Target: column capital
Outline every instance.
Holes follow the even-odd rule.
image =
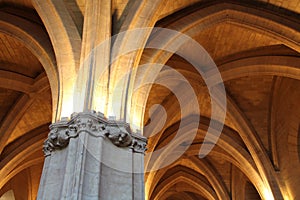
[[[104,117],[103,113],[92,111],[87,112],[73,113],[70,120],[67,118],[63,118],[59,121],[54,123],[49,126],[50,130],[48,137],[45,141],[43,146],[44,156],[50,156],[53,151],[61,149],[67,147],[71,138],[76,138],[82,132],[86,132],[94,137],[101,137],[109,139],[112,143],[118,147],[132,149],[133,152],[140,153],[145,153],[146,149],[147,139],[138,133],[133,133],[130,128],[129,124],[122,121],[111,120]]]

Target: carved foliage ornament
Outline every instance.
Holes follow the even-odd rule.
[[[63,149],[68,145],[70,138],[76,138],[82,132],[86,132],[95,137],[105,137],[109,139],[113,144],[119,147],[126,147],[131,148],[133,152],[142,153],[146,152],[146,145],[147,141],[145,137],[133,133],[132,134],[127,123],[108,120],[105,119],[102,113],[90,112],[84,112],[80,113],[75,113],[71,115],[71,120],[62,120],[58,122],[54,123],[50,125],[50,132],[47,138],[44,143],[43,148],[45,156],[51,155],[51,152],[57,149]]]

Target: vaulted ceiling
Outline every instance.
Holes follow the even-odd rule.
[[[224,1],[203,1],[181,10],[160,20],[155,26],[178,30],[187,34],[203,46],[217,64],[224,82],[228,104],[226,117],[222,133],[215,147],[204,159],[199,159],[199,150],[203,144],[211,115],[211,104],[208,91],[202,77],[195,71],[195,67],[183,58],[177,55],[173,55],[166,60],[156,59],[181,73],[188,81],[197,95],[201,114],[199,130],[190,147],[174,164],[157,171],[148,172],[146,176],[146,187],[149,199],[171,199],[176,197],[180,199],[247,199],[266,198],[260,188],[258,178],[254,178],[258,165],[254,154],[264,152],[266,169],[282,175],[274,178],[284,180],[286,189],[285,199],[294,198],[298,195],[294,186],[300,179],[290,177],[287,173],[299,174],[299,170],[294,170],[292,166],[299,166],[299,144],[296,140],[299,130],[299,111],[296,107],[292,119],[287,119],[287,114],[280,113],[286,107],[293,107],[299,100],[299,93],[300,85],[298,72],[288,72],[290,68],[299,69],[300,65],[299,42],[299,26],[288,26],[294,23],[299,23],[299,6],[297,1],[274,2]],[[169,148],[168,144],[175,140],[178,133],[179,123],[186,119],[180,112],[181,105],[176,95],[169,89],[161,85],[153,85],[147,102],[144,123],[150,127],[151,122],[156,123],[155,114],[149,116],[148,113],[156,113],[152,110],[157,104],[163,105],[168,115],[165,125],[161,130],[149,139],[150,152]],[[152,57],[159,54],[156,50],[145,50],[142,59],[142,63],[153,61]],[[275,24],[286,27],[286,33],[295,35],[289,39],[283,37],[285,29],[276,30]],[[258,153],[251,149],[253,144],[249,144],[250,140],[259,142]],[[162,70],[159,78],[170,76]],[[252,130],[245,134],[244,123]],[[151,165],[151,158],[145,162],[146,167]],[[174,151],[180,151],[180,142],[178,147],[171,148]],[[191,115],[195,112],[193,108],[187,106],[190,110]],[[286,128],[290,130],[293,125],[293,131],[282,131]],[[154,155],[152,163],[158,163]],[[203,196],[195,198],[191,193]],[[292,154],[297,161],[291,161]],[[191,191],[197,184],[202,185]],[[295,136],[294,144],[290,139]],[[169,159],[172,159],[172,152],[170,152]],[[283,153],[290,156],[284,158]],[[157,111],[158,118],[162,119]],[[284,94],[289,94],[285,99]]]
[[[300,197],[300,193],[297,187],[300,183],[300,127],[299,123],[300,115],[299,101],[300,97],[300,0],[222,0],[174,0],[164,2],[164,6],[153,16],[154,26],[172,29],[190,36],[204,48],[215,62],[221,74],[226,91],[227,111],[223,130],[217,143],[209,154],[204,158],[199,159],[199,151],[202,145],[210,123],[211,105],[210,95],[203,78],[188,61],[176,54],[170,54],[154,49],[144,49],[138,62],[142,64],[157,61],[170,67],[159,72],[158,78],[168,77],[170,70],[175,70],[184,76],[196,94],[200,110],[200,123],[192,142],[181,156],[169,165],[159,170],[147,172],[145,178],[147,199],[176,199],[251,199],[266,198],[268,187],[272,188],[274,194],[282,193],[285,199],[295,199]],[[29,199],[35,199],[43,162],[42,145],[48,131],[48,126],[53,118],[54,95],[50,89],[50,81],[58,77],[49,76],[49,66],[57,66],[56,58],[50,31],[44,26],[45,20],[36,10],[31,0],[0,0],[0,195],[12,188],[19,188],[19,192],[15,192],[16,200],[26,193]],[[179,127],[185,130],[184,135],[189,133],[189,123],[194,123],[195,110],[190,104],[184,105],[187,112],[184,117],[179,109],[181,105],[176,96],[170,89],[155,83],[151,88],[145,107],[144,125],[150,127],[150,133],[145,131],[149,136],[148,153],[164,148],[174,139]],[[80,34],[84,17],[85,0],[63,0],[65,5]],[[131,0],[113,0],[113,31],[118,31],[121,23],[127,15],[134,11],[130,10]],[[159,114],[161,107],[155,107],[156,104],[163,106],[167,115],[165,123],[160,128],[157,122],[161,119]],[[150,155],[145,161],[145,167],[151,167],[151,162],[157,162]],[[176,143],[171,152],[186,145],[184,140]],[[20,179],[27,183],[20,186]],[[158,130],[154,136],[152,130]],[[181,121],[186,126],[180,127]],[[150,119],[149,113],[154,113]],[[181,85],[174,83],[177,88]]]
[[[12,30],[16,28],[22,31],[22,25],[30,28],[29,24],[34,24],[44,29],[41,21],[36,13],[30,9],[30,1],[1,2],[0,13],[0,49],[0,99],[1,103],[0,126],[0,158],[1,162],[0,167],[0,174],[1,178],[0,185],[1,188],[19,188],[20,193],[15,193],[15,198],[34,198],[39,182],[37,177],[39,177],[42,169],[43,159],[41,148],[43,141],[47,134],[52,115],[52,104],[50,88],[47,76],[43,67],[39,59],[32,51],[33,45],[24,39],[25,32],[22,36]],[[27,21],[20,26],[17,25],[18,21],[16,19]],[[31,192],[26,190],[30,186]],[[19,184],[24,184],[24,187]]]

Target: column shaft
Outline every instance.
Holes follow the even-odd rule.
[[[107,120],[100,114],[85,112],[74,115],[70,121],[64,121],[55,123],[50,126],[51,131],[44,145],[44,150],[46,157],[38,195],[38,199],[46,200],[65,199],[82,199],[135,200],[140,200],[144,198],[143,159],[146,143],[146,139],[131,132],[128,125],[125,123]]]

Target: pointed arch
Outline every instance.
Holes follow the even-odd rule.
[[[48,78],[50,84],[52,97],[53,107],[52,112],[53,110],[53,121],[57,110],[58,97],[59,93],[59,86],[58,71],[56,65],[56,61],[52,46],[47,34],[42,27],[37,24],[28,21],[22,18],[0,11],[0,32],[7,34],[11,36],[21,42],[25,47],[31,51],[33,55],[37,58],[42,65],[45,71]]]
[[[37,12],[41,19],[48,33],[54,50],[57,63],[58,74],[59,78],[59,89],[58,93],[60,98],[57,105],[58,105],[55,114],[55,121],[61,118],[61,113],[64,117],[68,117],[72,111],[73,101],[73,87],[75,83],[75,79],[80,62],[81,42],[81,37],[78,31],[77,27],[69,13],[65,5],[65,1],[43,0],[33,0],[32,2],[33,6]]]
[[[164,23],[162,27],[174,29],[182,33],[193,37],[200,32],[210,27],[223,22],[230,22],[258,32],[262,32],[280,41],[287,46],[299,52],[299,35],[297,31],[300,23],[286,16],[277,15],[270,10],[252,7],[248,8],[246,4],[242,3],[216,3],[216,4],[200,7],[187,15],[179,19],[169,21]],[[282,191],[280,191],[279,182],[277,176],[268,156],[267,155],[252,126],[234,102],[229,98],[227,109],[229,112],[230,117],[236,126],[238,131],[248,148],[266,185],[266,191],[273,192],[276,199],[277,198],[283,198]],[[145,63],[158,63],[165,64],[172,55],[171,54],[167,54],[159,49],[146,56],[149,58],[143,61]],[[137,77],[153,77],[153,83],[161,69],[158,68],[154,69],[149,67],[147,70],[139,71],[137,73]],[[296,67],[288,68],[275,68],[274,73],[280,73],[298,78],[299,71]],[[142,105],[142,111],[140,112],[144,112],[147,100],[144,101],[135,103],[131,108],[131,112],[137,109],[137,105]],[[266,73],[272,67],[263,70],[257,66],[253,73]],[[144,95],[146,100],[147,99],[151,86],[136,96]],[[173,38],[166,42],[165,47],[172,43]],[[243,68],[246,70],[238,72],[242,75],[248,68]],[[289,73],[285,73],[284,70],[289,71]],[[144,117],[144,113],[139,115]],[[292,73],[297,72],[296,76]]]
[[[212,188],[206,182],[206,181],[198,176],[192,175],[196,173],[191,169],[181,166],[177,166],[168,172],[172,171],[172,175],[168,177],[166,177],[163,181],[158,184],[153,193],[149,199],[160,199],[161,196],[169,189],[176,184],[182,182],[188,185],[188,187],[179,187],[177,188],[177,192],[183,192],[187,191],[198,194],[202,196],[204,196],[209,199],[217,199],[217,196]]]

